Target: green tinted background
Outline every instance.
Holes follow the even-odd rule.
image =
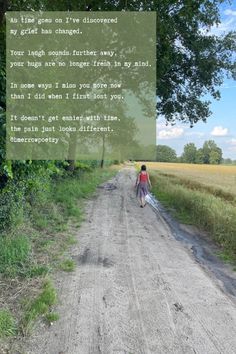
[[[152,147],[156,141],[156,12],[7,12],[7,159],[99,159],[105,150],[105,158],[118,159],[152,159],[154,154]],[[13,143],[10,139],[22,137],[33,138],[57,138],[59,143]],[[114,19],[115,23],[84,23],[90,19]],[[11,55],[11,50],[24,52],[24,55]],[[21,120],[22,116],[35,117],[32,121]],[[9,67],[14,62],[22,62],[23,66]],[[105,116],[116,117],[114,121],[104,121]],[[62,84],[66,85],[75,84],[76,88],[62,88]],[[19,86],[22,84],[34,84],[33,88]],[[38,86],[42,84],[52,85],[46,89]],[[95,55],[85,55],[87,50],[92,51]],[[103,84],[103,87],[95,88],[94,84]],[[12,127],[18,128],[22,131],[12,131]],[[10,30],[17,30],[17,34],[13,35]],[[35,56],[30,55],[29,51],[35,51]],[[62,120],[63,116],[74,120]],[[97,131],[88,131],[88,126]],[[112,58],[107,51],[114,52]],[[95,116],[96,120],[87,119]],[[104,128],[109,131],[98,131]],[[11,19],[17,19],[16,24]],[[13,115],[17,120],[12,120]],[[67,33],[57,33],[59,31]]]

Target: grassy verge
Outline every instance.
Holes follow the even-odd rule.
[[[83,174],[79,179],[73,177],[73,176],[66,179],[66,184],[63,178],[55,185],[53,192],[55,202],[62,207],[63,211],[64,217],[75,217],[80,220],[81,216],[81,208],[77,201],[82,199],[87,198],[93,194],[97,186],[104,181],[110,178],[114,174],[113,170],[108,169],[100,170],[102,169],[97,169],[92,172],[88,172]]]
[[[16,229],[0,237],[0,279],[4,289],[0,297],[0,309],[3,303],[5,308],[0,311],[0,337],[12,336],[18,333],[28,334],[39,317],[43,317],[47,323],[51,323],[59,318],[58,314],[53,311],[53,307],[56,303],[56,292],[50,280],[45,280],[45,276],[49,279],[51,273],[58,269],[68,272],[74,271],[75,264],[68,256],[68,249],[77,242],[75,236],[83,218],[83,201],[94,193],[98,185],[116,174],[116,170],[109,168],[88,170],[83,172],[56,177],[52,182],[49,188],[43,190],[43,195],[28,206],[28,212],[21,225]],[[15,309],[13,314],[6,309]]]
[[[51,307],[57,303],[57,298],[56,291],[50,280],[46,280],[43,285],[42,289],[38,295],[33,299],[26,301],[25,308],[25,312],[20,325],[22,331],[25,335],[29,333],[32,328],[34,323],[40,315],[44,315],[44,318],[48,320],[49,317],[52,321],[52,314],[50,313]]]
[[[181,222],[198,226],[202,230],[208,231],[215,241],[222,247],[222,251],[227,255],[227,259],[235,263],[236,261],[236,209],[232,202],[213,195],[209,191],[190,188],[187,184],[177,183],[177,178],[173,184],[173,177],[171,176],[159,174],[156,172],[151,172],[151,178],[153,186],[152,191],[157,198],[159,200],[174,213],[174,216],[178,218]]]

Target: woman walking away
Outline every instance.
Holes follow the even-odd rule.
[[[141,167],[141,171],[139,173],[137,177],[135,186],[137,189],[137,196],[139,197],[140,201],[140,207],[142,207],[142,208],[146,205],[145,198],[145,197],[148,193],[148,184],[151,189],[151,183],[150,181],[148,172],[146,170],[146,165],[142,165]]]

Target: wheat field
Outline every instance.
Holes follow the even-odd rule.
[[[236,262],[236,166],[217,165],[205,165],[173,163],[146,162],[145,163],[150,174],[153,187],[152,192],[158,200],[175,212],[176,217],[178,217],[180,221],[198,226],[202,230],[208,231],[210,236],[219,244],[227,255]]]
[[[218,165],[203,165],[193,164],[171,163],[147,162],[146,164],[147,168],[154,171],[158,171],[162,173],[174,175],[178,177],[183,178],[206,185],[221,189],[236,196],[236,166]]]

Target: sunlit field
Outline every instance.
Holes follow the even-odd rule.
[[[236,166],[214,165],[206,165],[171,163],[148,162],[146,164],[149,169],[162,172],[163,173],[174,175],[200,183],[205,185],[209,185],[213,187],[219,188],[224,190],[235,195],[236,197]]]

